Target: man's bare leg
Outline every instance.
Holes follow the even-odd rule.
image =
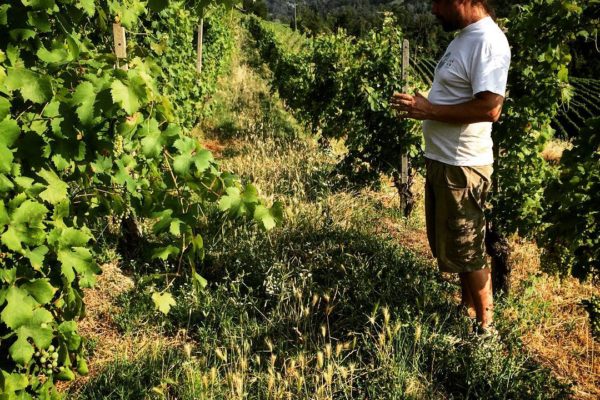
[[[476,318],[476,311],[474,301],[468,286],[466,277],[464,273],[460,273],[459,275],[461,287],[461,305],[466,308],[467,313],[470,318]]]
[[[471,296],[475,308],[477,321],[480,323],[482,328],[486,328],[493,322],[493,296],[492,291],[491,268],[486,268],[477,271],[469,272],[463,274],[467,288]]]

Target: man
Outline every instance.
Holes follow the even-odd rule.
[[[510,49],[506,37],[493,20],[486,0],[433,0],[432,11],[446,31],[459,31],[436,67],[433,85],[427,99],[418,92],[415,96],[395,93],[391,99],[392,105],[402,117],[423,120],[426,164],[426,221],[429,243],[441,271],[459,274],[462,291],[462,302],[471,317],[475,316],[482,331],[493,332],[493,302],[490,270],[485,253],[485,228],[484,205],[491,182],[493,157],[491,133],[492,123],[498,121],[504,100],[510,57]]]

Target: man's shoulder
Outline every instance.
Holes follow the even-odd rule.
[[[468,53],[475,54],[484,51],[499,54],[505,53],[510,55],[510,46],[506,36],[502,30],[495,24],[473,33],[464,38],[463,46],[471,51]]]

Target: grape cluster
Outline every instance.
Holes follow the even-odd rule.
[[[592,335],[596,340],[600,340],[600,296],[594,295],[589,299],[581,301],[589,315]]]
[[[62,372],[64,369],[64,367],[58,367],[58,361],[59,355],[57,349],[51,344],[46,351],[46,349],[41,349],[35,353],[35,357],[38,358],[39,363],[38,363],[41,367],[41,371],[47,375],[51,375],[57,371]]]
[[[114,136],[114,146],[113,148],[115,157],[119,157],[123,152],[123,136],[122,136],[118,134]]]

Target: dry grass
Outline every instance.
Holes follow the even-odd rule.
[[[514,296],[520,301],[544,310],[543,317],[523,330],[522,339],[527,349],[532,352],[540,363],[552,369],[556,376],[575,382],[574,390],[576,399],[600,399],[600,344],[594,341],[591,336],[588,316],[579,303],[592,295],[594,289],[591,283],[582,283],[571,277],[562,279],[544,274],[540,274],[540,251],[535,244],[512,238],[513,256],[513,280]],[[531,286],[523,285],[534,276]]]
[[[559,163],[563,153],[566,150],[572,148],[572,144],[567,141],[556,139],[554,139],[547,142],[541,154],[544,160],[550,163],[555,164]]]
[[[87,347],[93,347],[88,362],[90,373],[86,376],[79,376],[74,382],[58,382],[57,387],[62,391],[68,390],[72,393],[76,393],[78,388],[100,373],[104,367],[119,358],[124,359],[135,359],[149,348],[167,344],[172,345],[181,345],[186,339],[182,337],[168,338],[155,331],[144,330],[130,335],[124,335],[119,332],[113,318],[121,309],[115,304],[118,296],[133,289],[134,284],[130,277],[123,274],[116,262],[102,264],[102,274],[98,276],[97,282],[94,288],[84,290],[84,296],[86,307],[86,317],[79,321],[78,326],[79,334],[87,340]]]
[[[524,307],[519,310],[512,309],[506,312],[532,312],[531,307],[542,314],[541,320],[525,329],[521,335],[525,348],[543,365],[550,368],[556,376],[574,382],[574,398],[583,400],[600,398],[600,344],[592,339],[588,315],[580,305],[581,300],[591,297],[595,287],[590,283],[582,283],[572,277],[562,278],[540,273],[540,250],[534,243],[521,240],[516,236],[511,238],[512,258],[512,270],[511,282],[516,300],[524,303]],[[412,217],[415,221],[410,228],[406,221],[389,218],[382,219],[381,224],[400,244],[415,251],[426,258],[432,259],[423,222],[424,216],[423,178],[417,175],[414,183],[416,204]],[[556,156],[569,146],[565,142],[555,143],[547,149],[552,150]],[[391,195],[397,200],[397,194],[384,192],[374,195],[380,198]],[[383,203],[390,207],[398,207],[397,203],[392,201]],[[512,315],[515,320],[528,319],[523,315]],[[528,289],[524,283],[532,280],[533,284]]]

